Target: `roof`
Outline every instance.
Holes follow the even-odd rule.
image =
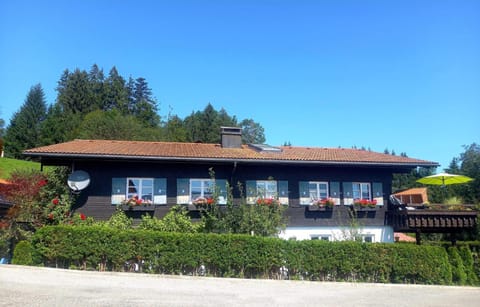
[[[65,159],[78,158],[90,158],[144,160],[181,160],[228,161],[301,163],[334,164],[357,164],[413,167],[420,166],[438,166],[438,163],[434,162],[355,149],[306,147],[282,146],[280,152],[264,152],[244,144],[241,148],[223,148],[218,144],[192,143],[166,142],[127,141],[107,140],[74,140],[69,142],[35,148],[24,151],[25,155],[52,159],[57,158]]]
[[[422,204],[428,202],[427,190],[428,189],[424,187],[422,188],[413,188],[405,190],[400,192],[394,193],[395,196],[399,198],[403,203],[416,204]]]
[[[398,242],[416,242],[416,239],[406,234],[398,232],[395,232],[394,235],[395,241]]]

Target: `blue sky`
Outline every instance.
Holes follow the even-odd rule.
[[[287,141],[299,146],[340,147],[364,146],[380,152],[387,148],[397,153],[406,152],[408,156],[438,162],[444,167],[464,150],[462,145],[480,142],[480,1],[344,1],[340,0],[296,1],[141,1],[38,1],[0,0],[0,116],[7,122],[23,103],[31,86],[41,82],[49,104],[55,102],[57,82],[65,69],[89,69],[95,62],[107,72],[115,65],[121,75],[146,78],[160,106],[160,116],[166,116],[170,110],[182,118],[210,103],[217,109],[222,107],[239,119],[252,118],[263,125],[269,145],[280,145]]]

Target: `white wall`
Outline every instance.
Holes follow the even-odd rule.
[[[373,242],[385,242],[394,243],[394,235],[393,228],[389,226],[369,226],[367,227],[352,228],[346,227],[288,227],[278,235],[279,237],[285,239],[308,240],[318,236],[323,237],[328,237],[328,241],[342,241],[351,238],[356,232],[363,237],[371,237]]]

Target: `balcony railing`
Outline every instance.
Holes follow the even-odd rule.
[[[387,215],[388,224],[393,226],[394,231],[403,232],[413,232],[432,233],[455,232],[476,227],[478,218],[478,212],[473,210],[473,206],[463,205],[455,210],[447,210],[448,206],[444,205],[433,205],[428,208],[413,208],[412,210],[406,209],[409,207],[399,208],[389,211]]]

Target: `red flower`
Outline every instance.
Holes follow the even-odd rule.
[[[141,199],[136,199],[135,201],[136,205],[141,205],[143,202],[143,200]]]
[[[86,216],[82,213],[80,213],[79,216],[81,220],[86,220]]]
[[[212,198],[207,198],[207,204],[210,205],[214,203],[214,199]]]
[[[58,198],[54,198],[52,201],[52,204],[57,205],[59,204],[59,199]]]
[[[41,187],[45,186],[48,182],[46,179],[43,179],[38,182],[38,186]]]
[[[53,220],[54,218],[53,212],[52,214],[51,212],[48,216],[49,221],[50,220]]]

